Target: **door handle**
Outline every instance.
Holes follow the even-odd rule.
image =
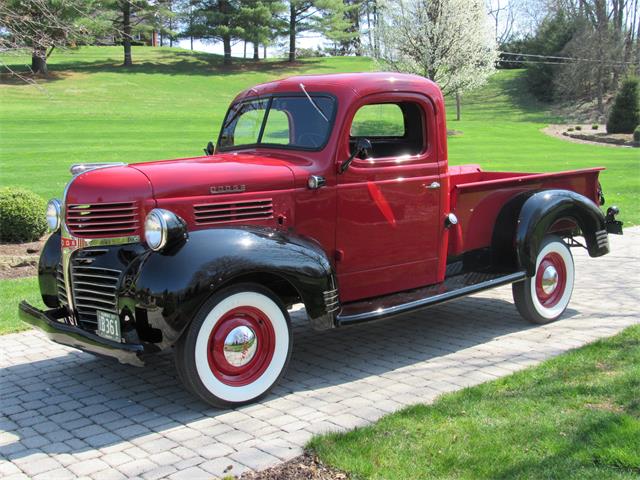
[[[439,189],[440,187],[440,183],[436,181],[434,181],[429,185],[425,185],[425,188],[428,189]]]

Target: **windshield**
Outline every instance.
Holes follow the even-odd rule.
[[[257,145],[315,150],[322,148],[326,143],[331,130],[331,123],[335,107],[334,99],[327,96],[310,94],[310,98],[303,96],[282,96],[258,99],[237,103],[231,107],[224,122],[219,141],[219,148],[223,150]]]

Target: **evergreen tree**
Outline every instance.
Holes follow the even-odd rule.
[[[629,78],[624,81],[616,97],[610,114],[606,124],[607,133],[633,133],[635,128],[640,124],[640,83],[638,78]]]
[[[346,7],[342,0],[289,0],[288,19],[289,51],[288,60],[292,63],[296,58],[296,43],[298,34],[307,31],[312,31],[320,33],[337,42],[343,41],[345,37],[345,31],[348,25],[348,19],[345,18]]]
[[[241,0],[238,15],[238,23],[242,30],[240,37],[246,42],[251,42],[253,45],[253,60],[259,60],[259,44],[265,45],[272,42],[284,26],[282,20],[277,16],[285,11],[285,4],[280,0]]]
[[[224,64],[228,65],[232,63],[231,50],[231,43],[233,38],[240,38],[243,33],[242,22],[240,13],[241,5],[239,0],[199,0],[194,2],[193,7],[193,15],[192,24],[187,32],[191,36],[198,38],[222,41],[224,54]]]
[[[159,20],[161,16],[159,14],[162,10],[162,5],[157,2],[152,2],[149,0],[107,0],[103,2],[105,14],[111,20],[115,37],[121,39],[124,51],[124,66],[130,66],[133,64],[132,51],[132,40],[134,35],[139,34],[151,35],[155,29],[157,32],[161,27]]]
[[[33,73],[46,74],[48,70],[47,65],[47,60],[54,48],[90,39],[92,33],[95,4],[94,0],[1,0],[0,5],[0,18],[2,18],[2,29],[7,35],[0,36],[0,46],[3,50],[28,47],[32,50],[32,62],[31,69]]]

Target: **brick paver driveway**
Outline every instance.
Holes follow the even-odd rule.
[[[158,357],[145,369],[120,365],[50,343],[32,331],[0,337],[1,367],[0,478],[22,477],[52,479],[83,476],[99,479],[132,477],[155,478],[185,478],[192,480],[262,468],[297,455],[313,433],[360,426],[411,403],[432,401],[438,394],[499,377],[603,336],[609,336],[631,324],[640,322],[640,228],[627,229],[624,237],[611,237],[613,253],[600,259],[589,259],[583,251],[574,250],[577,266],[577,282],[571,306],[562,320],[546,326],[533,326],[521,320],[511,302],[509,286],[393,320],[314,334],[297,316],[293,356],[287,376],[268,398],[257,404],[234,410],[213,410],[183,391],[179,384],[170,356]]]

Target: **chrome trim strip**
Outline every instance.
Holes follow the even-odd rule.
[[[102,169],[115,167],[126,166],[124,163],[113,163],[111,164],[104,164],[74,175],[64,188],[62,201],[61,232],[61,238],[69,241],[74,240],[77,244],[77,248],[65,247],[61,247],[61,260],[63,277],[71,323],[77,325],[76,319],[74,314],[75,304],[73,297],[70,266],[73,252],[79,249],[80,242],[85,247],[96,245],[117,245],[127,243],[134,243],[139,241],[139,236],[135,236],[104,239],[79,239],[71,235],[66,224],[67,198],[69,190],[75,180],[87,172]]]
[[[325,307],[327,313],[333,313],[340,308],[337,289],[332,290],[323,291],[323,296]]]
[[[407,313],[420,308],[461,297],[469,294],[499,286],[524,280],[526,277],[526,272],[516,272],[500,277],[491,280],[468,286],[455,290],[435,295],[386,308],[378,308],[372,311],[347,315],[339,314],[337,320],[339,325],[350,324],[379,319],[398,314]]]
[[[72,164],[69,171],[72,175],[77,176],[83,173],[100,168],[103,168],[117,166],[127,166],[128,164],[121,162],[97,162],[95,163],[82,163]]]

